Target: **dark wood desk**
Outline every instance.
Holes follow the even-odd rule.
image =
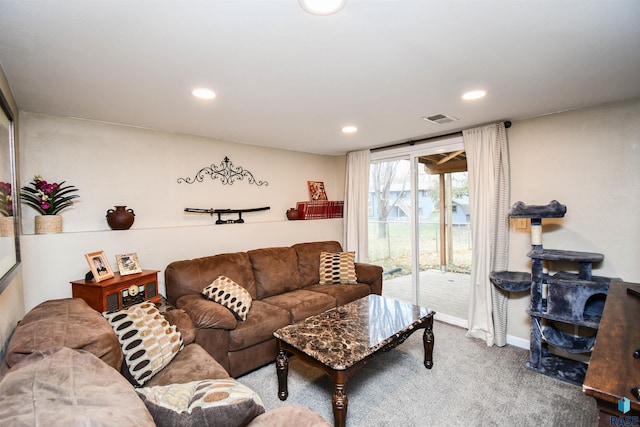
[[[634,351],[640,349],[640,298],[627,294],[627,287],[640,291],[640,284],[620,282],[612,282],[609,287],[602,318],[598,330],[596,341],[583,386],[584,393],[595,398],[600,412],[599,426],[610,426],[611,416],[620,417],[632,417],[640,415],[640,401],[631,394],[631,387],[640,387],[640,360],[633,357]],[[631,410],[625,414],[618,411],[618,401],[624,397],[629,398]]]

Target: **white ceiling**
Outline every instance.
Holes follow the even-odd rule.
[[[111,122],[252,144],[329,155],[443,134],[490,122],[523,118],[640,96],[640,1],[563,1],[350,0],[339,14],[324,17],[308,15],[295,0],[39,0],[0,0],[0,60],[20,110]],[[196,100],[189,91],[196,86],[208,86],[219,94],[213,101]],[[437,126],[420,118],[440,113],[455,116],[460,121]],[[481,87],[489,93],[484,99],[471,102],[460,99],[463,92]],[[346,135],[339,130],[346,124],[358,126],[358,133]]]

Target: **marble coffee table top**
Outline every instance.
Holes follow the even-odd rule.
[[[372,294],[351,303],[331,309],[321,314],[307,318],[303,321],[282,328],[274,332],[274,336],[310,356],[334,370],[344,370],[375,352],[396,339],[402,334],[412,330],[434,314],[432,310],[393,299]]]

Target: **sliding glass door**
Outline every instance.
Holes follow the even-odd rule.
[[[371,154],[369,208],[369,261],[384,267],[383,295],[403,300],[431,308],[437,312],[440,319],[466,327],[470,264],[470,237],[466,172],[466,161],[460,137],[417,146]]]
[[[380,160],[371,164],[370,175],[369,206],[369,260],[381,265],[386,273],[395,277],[402,276],[411,276],[413,269],[411,260],[412,252],[412,237],[410,221],[412,216],[411,209],[411,167],[409,158]]]

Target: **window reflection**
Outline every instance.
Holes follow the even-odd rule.
[[[0,278],[0,292],[2,292],[10,280],[10,274],[17,266],[19,260],[18,253],[16,226],[17,209],[16,198],[15,159],[13,132],[13,114],[4,95],[0,91],[0,105],[2,114],[0,114]]]

